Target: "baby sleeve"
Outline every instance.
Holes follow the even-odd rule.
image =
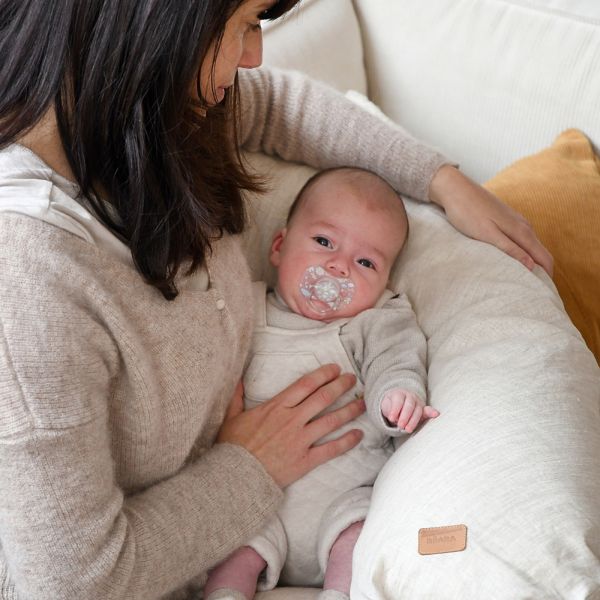
[[[368,413],[373,422],[386,434],[392,436],[402,435],[402,430],[388,424],[381,412],[381,403],[385,394],[392,389],[400,388],[414,393],[425,402],[426,398],[426,339],[418,324],[416,316],[405,294],[390,298],[382,307],[367,310],[355,317],[341,328],[340,338],[365,387],[365,398]]]

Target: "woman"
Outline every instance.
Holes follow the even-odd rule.
[[[0,167],[0,549],[0,599],[68,598],[89,599],[191,597],[204,581],[205,571],[247,540],[276,509],[284,487],[319,464],[346,451],[358,442],[358,431],[314,448],[315,441],[357,416],[365,408],[359,400],[325,418],[312,419],[353,384],[353,377],[330,365],[313,372],[258,409],[241,413],[239,389],[234,393],[250,338],[249,277],[236,236],[245,226],[240,190],[260,188],[238,163],[237,143],[321,167],[351,163],[376,170],[407,194],[442,205],[455,226],[468,235],[489,241],[531,267],[534,260],[550,271],[551,259],[524,220],[448,165],[442,156],[360,111],[333,92],[299,77],[273,71],[240,72],[240,115],[238,128],[236,70],[257,67],[261,61],[260,19],[279,17],[298,0],[207,0],[203,2],[58,0],[49,8],[36,0],[0,0]],[[300,100],[309,119],[301,119],[294,109]]]

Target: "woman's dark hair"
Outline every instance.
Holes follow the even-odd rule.
[[[237,86],[228,90],[225,101],[202,116],[202,102],[191,100],[189,92],[212,42],[219,46],[227,19],[244,0],[51,0],[0,0],[0,149],[28,132],[54,104],[63,147],[80,189],[98,218],[130,246],[134,262],[140,273],[168,299],[176,298],[175,277],[185,261],[188,275],[203,264],[213,242],[225,233],[241,233],[246,222],[240,189],[259,190],[262,184],[244,170],[237,144]],[[259,17],[272,20],[293,7],[299,0],[280,0]],[[110,207],[99,199],[108,199]]]

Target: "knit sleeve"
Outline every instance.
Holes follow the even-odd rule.
[[[82,271],[83,256],[60,260],[42,245],[36,250],[36,240],[13,234],[20,222],[12,216],[0,228],[0,588],[2,597],[40,599],[76,598],[80,600],[148,599],[164,596],[209,568],[258,531],[262,522],[273,514],[283,494],[257,460],[240,447],[222,443],[207,450],[199,457],[151,486],[126,491],[119,486],[111,424],[119,408],[109,408],[116,373],[122,366],[117,348],[102,319],[91,311],[86,298],[103,294]],[[162,439],[156,444],[178,443]],[[3,582],[2,571],[9,573]]]
[[[319,169],[345,165],[369,169],[386,179],[398,192],[423,201],[427,201],[430,182],[440,167],[449,162],[444,156],[414,138],[399,126],[385,122],[361,108],[330,87],[310,79],[300,73],[268,68],[241,71],[239,77],[241,96],[241,139],[245,149],[278,156],[286,160],[300,162]]]
[[[365,399],[369,416],[382,432],[391,436],[398,436],[404,432],[395,427],[389,426],[381,411],[381,403],[386,392],[394,388],[400,388],[414,393],[424,401],[426,400],[426,339],[417,322],[414,312],[405,294],[391,298],[380,308],[370,309],[356,316],[342,328],[341,341],[352,360],[365,385]]]

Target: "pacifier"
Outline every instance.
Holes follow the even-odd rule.
[[[325,269],[320,266],[311,266],[306,269],[300,284],[300,292],[312,309],[321,314],[324,314],[330,311],[337,311],[343,306],[348,305],[352,300],[355,288],[354,282],[347,278],[340,278],[330,275]]]

